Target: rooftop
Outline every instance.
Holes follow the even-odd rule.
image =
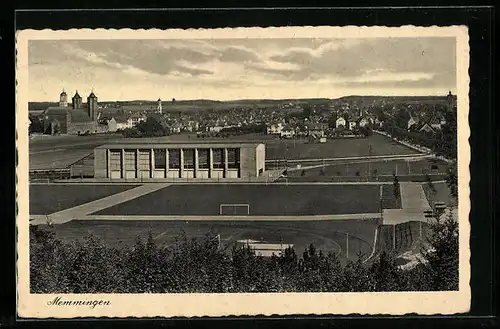
[[[239,141],[231,142],[207,141],[203,142],[195,141],[192,142],[188,141],[179,142],[169,141],[165,141],[160,138],[143,138],[137,139],[132,138],[128,139],[125,139],[118,142],[112,142],[97,147],[97,149],[124,148],[122,149],[153,148],[207,148],[211,147],[216,148],[253,148],[264,143]]]

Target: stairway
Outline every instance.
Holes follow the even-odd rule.
[[[83,178],[87,178],[94,177],[94,154],[93,152],[88,155],[80,159],[68,167],[70,169],[71,177],[72,178],[80,177]]]

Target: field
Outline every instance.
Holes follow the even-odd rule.
[[[295,177],[299,176],[311,177],[320,176],[322,171],[325,176],[342,176],[346,177],[355,176],[359,176],[363,177],[370,176],[374,177],[382,175],[399,175],[397,176],[408,175],[437,174],[442,174],[447,173],[448,167],[447,163],[438,160],[430,159],[423,159],[415,161],[396,160],[374,161],[346,161],[338,162],[334,165],[327,163],[324,168],[317,167],[309,169],[299,170],[288,171],[288,177]]]
[[[381,155],[393,155],[414,154],[419,153],[380,135],[374,135],[367,138],[351,139],[328,139],[326,143],[310,143],[305,140],[278,140],[266,143],[266,159],[316,159],[345,157],[370,156],[370,144],[372,156]]]
[[[96,215],[219,215],[219,204],[248,204],[250,208],[250,215],[263,216],[296,216],[365,213],[380,213],[380,187],[376,185],[221,185],[173,185],[157,191],[97,212]],[[246,208],[238,207],[233,214],[242,215],[248,214]]]
[[[181,142],[190,141],[204,142],[217,141],[242,141],[261,142],[266,144],[266,160],[283,159],[324,159],[338,157],[369,156],[369,145],[371,145],[372,155],[386,155],[415,154],[416,152],[393,141],[383,136],[373,135],[368,138],[351,140],[347,139],[329,140],[325,143],[310,143],[304,139],[292,140],[282,140],[265,134],[252,134],[227,138],[209,138],[205,139],[197,138],[195,134],[179,134],[155,139],[159,141],[177,141]],[[59,169],[67,167],[83,157],[93,152],[94,148],[103,144],[114,141],[124,141],[123,137],[116,135],[76,136],[37,136],[30,140],[29,151],[29,166],[31,170],[42,169]]]
[[[87,233],[101,238],[107,245],[132,247],[138,236],[145,240],[150,232],[158,246],[164,247],[175,243],[184,233],[187,238],[201,237],[210,232],[221,235],[221,247],[230,249],[236,240],[251,239],[271,243],[293,244],[297,253],[301,254],[308,245],[312,243],[317,249],[326,252],[334,252],[344,259],[346,255],[347,233],[349,234],[349,259],[355,260],[360,251],[364,259],[372,253],[375,230],[379,223],[375,220],[323,221],[304,221],[300,222],[274,221],[265,222],[203,221],[94,221],[73,221],[63,224],[57,225],[53,228],[60,239],[69,242],[82,239]]]
[[[70,208],[115,194],[119,193],[134,187],[133,185],[46,185],[30,185],[29,190],[29,200],[30,214],[35,215],[45,215]]]
[[[446,183],[433,183],[434,190],[427,184],[423,184],[422,186],[428,200],[432,207],[436,203],[441,202],[448,206],[457,206],[457,202],[452,196],[448,187]]]

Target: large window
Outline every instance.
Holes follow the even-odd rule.
[[[166,169],[166,150],[164,149],[155,149],[154,152],[154,157],[155,169]]]
[[[231,148],[227,150],[228,154],[228,168],[233,169],[239,169],[240,165],[240,149],[236,148]]]
[[[136,151],[134,150],[125,150],[125,154],[124,165],[126,171],[135,171],[136,169]]]
[[[170,149],[168,150],[169,158],[169,169],[179,169],[180,167],[180,149]]]
[[[194,169],[195,165],[195,149],[185,149],[183,150],[184,156],[184,168],[187,169]]]
[[[143,150],[139,150],[138,155],[138,166],[139,170],[144,171],[150,170],[150,150],[145,149],[147,150],[141,149]]]
[[[115,171],[120,171],[121,169],[121,150],[110,150],[110,170]]]
[[[213,152],[213,168],[216,169],[224,169],[224,149],[213,149],[212,154]]]
[[[200,169],[208,169],[209,167],[209,149],[198,149],[198,165]]]

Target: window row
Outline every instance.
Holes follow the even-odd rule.
[[[139,170],[149,170],[150,166],[150,150],[138,150],[137,155],[135,150],[124,150],[124,166],[125,170],[135,170],[136,166],[136,155],[137,157],[137,166]],[[235,148],[231,149],[227,149],[227,156],[228,168],[232,169],[239,168],[240,164],[240,149]],[[181,161],[181,149],[168,149],[168,166],[172,169],[179,169]],[[154,166],[158,169],[166,169],[167,155],[167,150],[163,149],[154,149]],[[224,169],[225,155],[224,149],[212,149],[212,160],[214,169]],[[195,149],[183,149],[183,164],[185,169],[195,169]],[[207,170],[210,166],[210,153],[209,149],[198,149],[198,168]],[[110,170],[121,170],[121,150],[110,150]]]

